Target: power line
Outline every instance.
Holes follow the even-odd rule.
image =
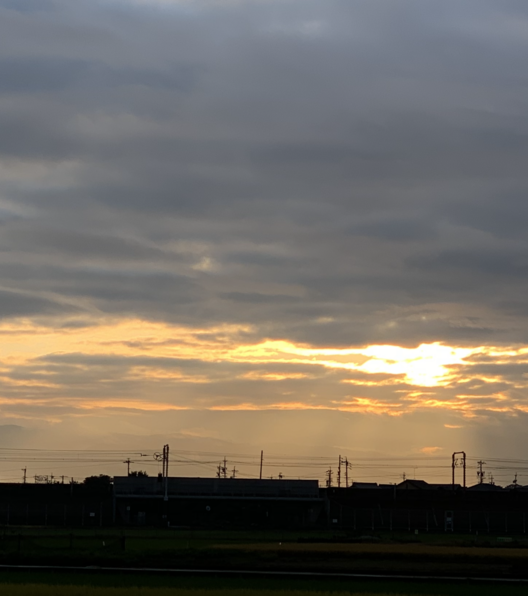
[[[86,468],[113,467],[117,470],[124,460],[129,471],[130,465],[141,458],[141,465],[150,468],[161,463],[147,459],[155,454],[153,450],[81,449],[70,450],[62,449],[2,447],[0,451],[0,475],[5,477],[12,471],[21,469],[12,467],[18,463],[33,473],[59,467],[69,470]],[[355,482],[371,478],[379,481],[399,479],[394,469],[414,469],[417,477],[436,479],[443,478],[447,484],[451,466],[446,456],[412,456],[371,457],[349,457],[339,456],[337,472],[337,486],[348,486],[348,478],[343,479],[343,464],[346,477],[353,464]],[[334,457],[324,456],[266,454],[265,468],[287,470],[288,477],[324,480],[328,469],[336,463]],[[210,451],[188,450],[178,450],[176,458],[170,461],[180,468],[200,470],[214,472],[218,461],[218,453]],[[495,458],[486,458],[486,472],[498,479],[513,477],[515,473],[521,478],[528,475],[528,460],[517,458]],[[224,455],[235,468],[237,477],[258,478],[263,456],[263,451],[252,454],[232,452]],[[485,473],[483,469],[483,458],[467,457],[467,470]]]

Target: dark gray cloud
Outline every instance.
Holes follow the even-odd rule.
[[[28,12],[34,12],[50,10],[53,8],[54,0],[0,0],[0,9],[3,9],[21,12],[23,13]]]
[[[528,17],[524,2],[434,2],[426,7],[417,1],[351,3],[344,0],[268,3],[176,2],[156,5],[134,2],[2,2],[0,25],[0,216],[0,273],[7,289],[3,316],[55,312],[55,302],[26,296],[45,291],[103,313],[130,315],[200,326],[221,321],[253,324],[260,335],[326,344],[451,342],[520,342],[528,330],[524,301],[528,258],[526,193],[528,44],[523,33]],[[26,298],[17,303],[9,298],[20,291]]]
[[[48,93],[64,91],[69,88],[75,88],[87,94],[95,88],[109,90],[113,88],[138,86],[158,90],[190,91],[194,74],[191,68],[175,67],[159,72],[147,69],[143,70],[130,68],[114,70],[105,64],[60,58],[40,59],[36,58],[12,59],[0,60],[0,91],[3,95],[33,93]]]
[[[26,317],[42,315],[65,315],[78,313],[78,309],[71,305],[58,302],[42,297],[25,294],[17,292],[0,290],[0,319],[4,320],[15,317]]]

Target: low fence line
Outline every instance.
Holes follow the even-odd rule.
[[[334,504],[328,514],[328,524],[332,527],[357,531],[399,531],[477,533],[497,533],[526,534],[527,526],[528,511],[459,510],[399,508],[395,509],[346,507]]]

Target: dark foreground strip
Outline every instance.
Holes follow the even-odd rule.
[[[193,569],[144,568],[81,566],[37,565],[0,565],[0,571],[57,571],[79,573],[91,573],[110,574],[121,573],[144,574],[162,574],[170,576],[207,576],[272,578],[277,577],[310,579],[363,580],[383,581],[387,580],[394,581],[461,583],[468,583],[483,584],[487,583],[508,584],[528,584],[528,579],[522,578],[490,578],[463,576],[406,575],[373,574],[335,573],[316,572],[229,570]]]

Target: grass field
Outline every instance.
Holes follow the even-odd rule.
[[[2,587],[2,594],[9,596],[308,596],[314,592],[294,590],[290,591],[278,590],[274,591],[248,590],[181,590],[169,588],[107,588],[84,586],[54,586],[38,584],[15,585],[9,584]],[[395,596],[395,593],[379,592],[348,592],[319,592],[317,596]],[[424,592],[421,596],[435,596],[429,591],[426,595]]]
[[[376,581],[325,580],[311,581],[302,579],[276,578],[255,579],[251,578],[175,577],[135,574],[112,575],[97,573],[86,574],[29,572],[0,572],[0,595],[5,596],[152,596],[344,596],[420,596],[524,596],[527,592],[527,585],[471,584],[465,582],[451,583]]]
[[[139,567],[234,570],[332,572],[362,574],[418,575],[452,576],[461,577],[528,578],[528,543],[523,536],[505,544],[492,536],[460,536],[399,534],[371,537],[374,543],[363,542],[366,538],[319,532],[313,533],[246,531],[195,531],[183,529],[114,529],[95,528],[87,529],[17,528],[9,527],[0,530],[0,564],[21,565],[53,565],[139,568]]]
[[[181,590],[170,588],[112,588],[81,586],[55,586],[39,584],[28,584],[22,585],[9,584],[2,586],[2,594],[9,596],[307,596],[315,593],[304,591],[287,591],[279,590],[275,591],[247,590]],[[319,592],[318,596],[390,596],[384,592],[368,593],[348,592]]]
[[[323,544],[277,542],[273,543],[219,544],[213,545],[220,549],[243,550],[264,553],[262,552],[329,553],[368,554],[389,555],[402,554],[418,556],[426,555],[441,556],[447,555],[460,557],[511,558],[528,559],[528,548],[488,547],[463,546],[449,545],[440,546],[421,543],[417,544],[374,544],[352,543]]]

